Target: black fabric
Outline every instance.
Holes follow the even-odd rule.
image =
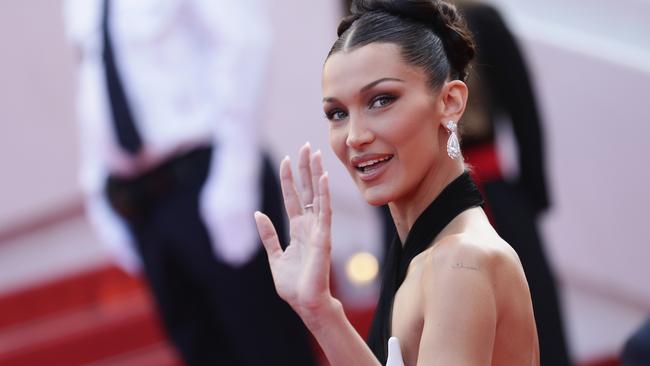
[[[201,166],[211,159],[212,147],[200,147],[173,157],[151,170],[141,174],[134,178],[124,178],[116,176],[109,176],[106,191],[112,207],[119,215],[131,222],[139,222],[147,217],[158,201],[196,184],[194,175],[199,174],[196,167]]]
[[[148,178],[136,178],[132,183],[133,189],[127,195],[133,197],[136,202],[146,202],[146,209],[139,210],[137,215],[127,217],[129,226],[136,239],[138,249],[144,264],[145,275],[150,285],[166,331],[187,365],[226,365],[230,366],[287,365],[305,366],[315,365],[306,329],[298,317],[276,293],[267,259],[261,244],[252,259],[241,267],[235,268],[215,257],[209,235],[199,211],[199,196],[210,167],[210,155],[203,150],[198,153],[188,153],[193,169],[183,162],[183,178],[171,189],[164,194],[147,195],[146,200],[135,197],[147,190],[143,181],[154,182]],[[281,238],[286,238],[280,189],[269,161],[265,159],[259,188],[263,195],[262,209],[273,221]],[[128,190],[129,181],[120,181],[121,190]]]
[[[646,366],[650,365],[650,319],[647,319],[644,323],[625,343],[621,356],[621,366]]]
[[[481,195],[468,172],[464,172],[446,187],[430,205],[420,215],[409,232],[403,246],[398,237],[394,239],[384,264],[381,293],[369,335],[368,344],[381,363],[385,364],[387,360],[387,343],[391,333],[392,308],[395,294],[405,279],[408,268],[412,259],[431,246],[434,239],[454,218],[464,211],[482,204],[483,200]]]
[[[103,56],[105,76],[114,131],[121,147],[128,153],[135,154],[141,150],[142,146],[142,139],[136,127],[117,68],[111,39],[109,23],[110,7],[110,0],[104,0],[103,6],[102,25],[103,47]]]

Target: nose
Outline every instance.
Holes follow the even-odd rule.
[[[351,148],[358,149],[370,143],[374,140],[374,133],[368,128],[367,123],[363,118],[350,116],[348,124],[348,134],[346,140],[346,145]]]

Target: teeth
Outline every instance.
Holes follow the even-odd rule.
[[[367,161],[362,163],[358,165],[358,168],[365,168],[365,167],[373,165],[380,162],[388,160],[391,157],[384,157],[386,158],[371,160]]]

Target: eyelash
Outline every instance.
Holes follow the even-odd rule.
[[[395,96],[386,94],[382,94],[372,99],[369,107],[372,108],[376,102],[383,100],[389,101],[385,104],[375,107],[376,108],[380,108],[384,107],[388,105],[397,99]]]
[[[338,108],[336,108],[332,110],[327,112],[325,116],[328,120],[333,121],[337,121],[341,120],[346,117],[336,119],[335,116],[335,114],[340,113],[344,113],[347,117],[347,113],[342,110]]]
[[[378,96],[377,96],[370,101],[369,106],[370,109],[377,108],[382,108],[388,105],[397,99],[394,95],[383,94]],[[331,121],[339,121],[347,117],[347,113],[339,108],[336,108],[326,112],[325,118]],[[388,102],[385,104],[374,107],[374,106],[378,101],[382,101],[385,100]],[[346,116],[338,118],[335,118],[335,114],[342,113]]]

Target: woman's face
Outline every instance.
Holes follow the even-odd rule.
[[[427,75],[419,68],[405,63],[402,59],[397,45],[385,43],[373,43],[350,51],[333,54],[326,62],[323,73],[323,107],[330,124],[330,142],[332,149],[347,169],[367,202],[373,205],[379,205],[415,196],[428,175],[433,173],[440,155],[441,134],[446,133],[441,127],[442,118],[437,94],[427,84]]]

